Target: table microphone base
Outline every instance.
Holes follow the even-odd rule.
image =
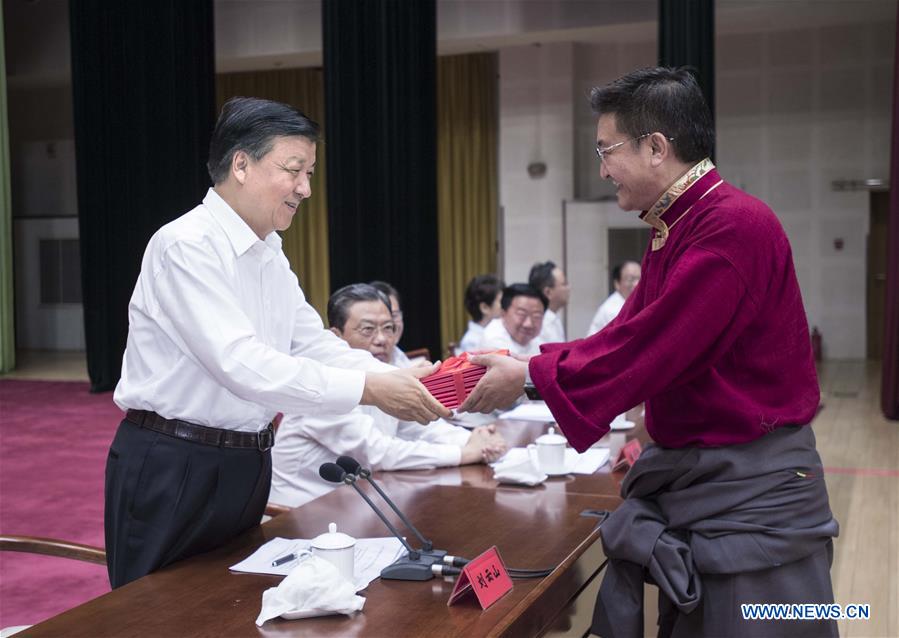
[[[416,560],[410,559],[408,553],[393,563],[382,569],[380,574],[381,578],[386,579],[417,581],[431,580],[434,576],[432,565],[441,563],[447,552],[443,550],[433,550],[425,552],[421,550],[420,557]]]

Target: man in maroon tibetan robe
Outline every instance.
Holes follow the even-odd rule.
[[[660,634],[665,635],[836,635],[835,621],[752,621],[743,618],[740,604],[766,602],[833,603],[829,570],[837,524],[832,517],[810,423],[820,401],[806,318],[787,237],[770,207],[726,182],[709,159],[715,136],[710,112],[693,77],[684,69],[649,68],[636,71],[593,91],[590,102],[598,115],[596,147],[602,177],[613,181],[621,209],[637,211],[651,229],[640,282],[615,320],[594,336],[566,343],[545,345],[528,361],[488,354],[475,359],[489,369],[461,409],[484,412],[512,404],[527,383],[533,383],[573,447],[583,452],[608,432],[613,418],[644,401],[646,428],[653,441],[628,474],[621,492],[626,501],[600,527],[609,565],[595,610],[593,631],[604,636],[642,635],[642,579],[660,586]]]

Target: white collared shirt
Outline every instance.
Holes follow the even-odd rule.
[[[591,323],[586,336],[589,336],[598,332],[612,321],[620,312],[625,302],[625,298],[616,290],[600,305]]]
[[[364,467],[377,470],[428,469],[460,465],[462,448],[471,436],[468,430],[439,420],[427,426],[398,420],[371,406],[359,406],[348,414],[310,417],[285,416],[277,432],[276,443],[272,451],[272,484],[269,498],[271,502],[296,507],[333,490],[338,485],[324,481],[317,473],[321,464],[334,461],[338,456],[347,455],[353,457]]]
[[[162,416],[225,429],[255,431],[265,426],[277,412],[302,414],[347,412],[357,405],[363,392],[365,370],[387,371],[393,368],[377,361],[366,351],[351,349],[344,341],[325,329],[317,312],[307,303],[281,247],[281,237],[273,231],[263,242],[218,194],[210,188],[202,204],[158,230],[148,244],[129,308],[129,331],[121,377],[113,398],[119,407],[154,411]]]
[[[464,352],[471,352],[477,350],[480,346],[485,327],[476,322],[469,320],[466,332],[461,339],[456,349],[454,354],[458,355]]]
[[[495,350],[496,349],[507,349],[512,353],[527,356],[540,353],[540,346],[543,342],[539,335],[524,346],[514,341],[504,325],[501,318],[497,318],[492,320],[485,328],[479,349]]]
[[[541,332],[539,336],[543,343],[557,343],[566,341],[563,323],[560,315],[553,311],[547,308],[545,312]]]
[[[403,369],[412,367],[413,363],[405,353],[405,352],[398,347],[395,347],[393,353],[391,363],[395,367]]]

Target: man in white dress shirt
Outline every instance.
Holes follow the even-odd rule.
[[[566,341],[564,326],[559,312],[568,305],[570,296],[570,288],[564,271],[551,261],[534,264],[529,275],[529,285],[543,294],[547,300],[547,306],[544,316],[540,338],[543,343],[554,343]]]
[[[505,287],[501,301],[502,313],[500,318],[492,320],[485,329],[479,349],[485,350],[508,349],[511,353],[524,356],[539,354],[542,341],[540,334],[547,303],[546,299],[541,292],[524,283],[518,283]]]
[[[626,300],[639,282],[641,275],[641,265],[634,261],[627,261],[614,267],[612,272],[614,291],[599,307],[591,323],[586,337],[598,332],[611,322],[620,312]]]
[[[399,368],[408,368],[431,364],[422,357],[411,360],[402,349],[397,345],[402,337],[404,326],[403,314],[399,292],[388,282],[376,280],[369,283],[389,298],[391,314],[397,331],[391,349],[387,362]]]
[[[456,354],[478,350],[486,325],[492,320],[500,317],[502,312],[501,301],[504,283],[492,274],[485,274],[474,277],[467,285],[464,297],[464,305],[471,318],[468,323],[467,329],[456,349]]]
[[[259,522],[270,490],[272,419],[278,412],[301,414],[348,412],[359,404],[372,405],[398,417],[425,423],[449,414],[417,380],[432,369],[396,370],[345,343],[324,328],[315,310],[307,303],[281,249],[279,232],[288,228],[302,200],[309,197],[319,126],[291,107],[264,100],[237,97],[225,104],[212,136],[208,166],[213,185],[200,205],[157,231],[149,243],[129,306],[129,336],[114,400],[126,413],[110,448],[106,467],[105,522],[107,561],[112,587],[118,587],[177,560],[216,548]]]
[[[506,449],[505,442],[492,426],[477,428],[473,432],[440,420],[428,426],[398,420],[371,406],[361,406],[346,414],[320,415],[286,415],[280,424],[272,454],[273,469],[270,501],[284,505],[299,506],[337,487],[325,481],[317,474],[321,464],[334,461],[340,455],[352,456],[364,466],[377,470],[427,469],[496,460]],[[328,321],[331,331],[354,348],[368,350],[377,360],[386,361],[396,337],[396,330],[386,296],[369,284],[353,284],[336,291],[328,302]]]

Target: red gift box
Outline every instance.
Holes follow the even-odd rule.
[[[442,362],[438,370],[434,373],[420,380],[433,396],[442,404],[449,409],[453,409],[462,404],[486,371],[486,367],[472,363],[469,359],[469,353],[465,352],[458,356],[451,357]],[[504,349],[477,354],[492,354],[509,355],[509,351]]]

